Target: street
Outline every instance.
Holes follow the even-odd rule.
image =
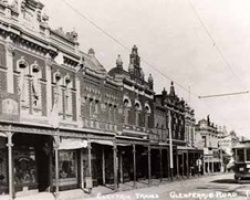
[[[120,200],[135,200],[157,199],[161,200],[172,199],[181,199],[185,200],[190,199],[234,199],[238,199],[242,200],[249,199],[250,193],[250,182],[238,183],[234,181],[232,172],[228,174],[219,174],[211,176],[206,176],[198,178],[180,180],[170,183],[164,183],[158,186],[154,186],[147,188],[133,190],[111,194],[105,195],[97,194],[97,197],[93,198],[87,198],[90,200],[113,200],[111,199]]]

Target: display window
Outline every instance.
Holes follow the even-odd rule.
[[[22,186],[37,185],[37,174],[36,163],[35,152],[33,148],[28,148],[30,149],[21,149],[17,151],[17,149],[14,153],[14,182],[16,186]]]
[[[74,150],[61,150],[63,151],[59,151],[59,178],[62,179],[76,178],[77,176],[77,152]]]

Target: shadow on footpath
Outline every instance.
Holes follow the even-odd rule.
[[[211,181],[211,183],[218,183],[231,184],[236,184],[239,182],[233,179],[220,179],[218,180]]]
[[[242,185],[246,184],[250,184],[250,179],[240,180],[236,181],[238,180],[230,179],[219,179],[221,180],[217,180],[211,181],[211,183],[215,183],[226,184],[242,184],[240,185],[244,184]]]

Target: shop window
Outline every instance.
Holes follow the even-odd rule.
[[[25,149],[20,150],[20,148],[17,152],[17,149],[14,153],[14,184],[17,186],[37,185],[36,171],[36,167],[35,154],[34,149],[30,149],[24,150]]]
[[[59,175],[60,179],[63,179],[76,178],[77,166],[77,158],[76,151],[72,150],[73,151],[68,150],[66,151],[59,151]]]
[[[250,149],[246,149],[246,157],[247,155],[246,161],[250,161]]]
[[[244,160],[244,149],[238,149],[237,152],[237,161],[242,162],[244,162],[245,158]]]

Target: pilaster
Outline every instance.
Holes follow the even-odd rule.
[[[14,45],[12,40],[11,40],[10,36],[7,36],[6,43],[6,59],[7,75],[7,92],[13,94],[14,92],[14,83],[13,66],[13,59]]]

